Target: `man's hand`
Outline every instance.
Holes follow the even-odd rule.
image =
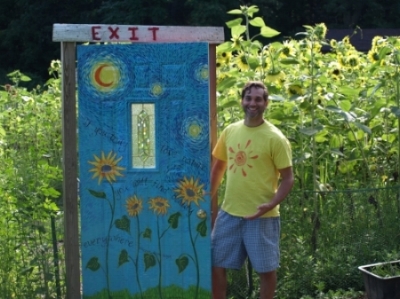
[[[274,206],[270,203],[266,203],[257,207],[257,211],[255,214],[243,217],[244,219],[248,220],[252,220],[256,219],[260,217],[266,213],[274,208]]]

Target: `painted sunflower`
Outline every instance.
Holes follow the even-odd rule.
[[[98,177],[98,184],[100,184],[104,178],[111,183],[116,180],[116,176],[123,176],[120,171],[124,170],[125,168],[118,166],[118,162],[122,159],[122,157],[115,159],[117,154],[110,151],[106,157],[103,151],[100,158],[95,155],[94,156],[95,161],[88,161],[88,163],[94,165],[94,167],[88,171],[93,173],[92,179]]]
[[[129,216],[134,217],[138,216],[141,211],[143,207],[142,202],[142,200],[137,198],[136,194],[135,196],[131,197],[130,197],[126,200],[126,204],[125,206],[127,210]]]
[[[155,197],[149,201],[150,207],[150,209],[154,211],[154,213],[158,214],[159,216],[160,214],[164,215],[168,212],[168,208],[170,207],[168,200],[164,198],[160,197]]]
[[[187,205],[188,207],[193,201],[198,207],[199,205],[198,200],[204,200],[203,197],[203,186],[205,185],[200,185],[199,182],[192,177],[188,180],[185,176],[184,179],[180,181],[179,185],[178,183],[178,188],[173,191],[177,194],[177,198],[181,198],[182,199],[182,203]]]

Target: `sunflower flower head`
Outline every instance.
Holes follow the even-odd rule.
[[[326,36],[327,30],[327,28],[325,24],[323,23],[319,23],[321,24],[317,24],[314,28],[314,33],[319,40],[324,40]]]
[[[372,49],[368,51],[367,56],[368,60],[373,63],[378,62],[380,59],[378,51],[376,48],[372,48]]]
[[[126,169],[117,165],[122,158],[123,157],[116,158],[117,154],[112,151],[110,151],[107,156],[102,152],[100,158],[94,155],[94,161],[88,161],[88,163],[94,166],[89,172],[93,172],[93,179],[98,177],[98,184],[100,184],[104,178],[111,183],[116,180],[116,176],[123,176],[120,171]]]
[[[374,48],[379,48],[381,45],[383,41],[383,37],[381,36],[377,36],[373,37],[373,38],[371,42],[371,47]]]
[[[126,204],[125,206],[127,210],[129,216],[134,217],[138,216],[141,211],[143,207],[142,200],[137,198],[136,194],[135,196],[131,197],[130,197],[126,200]]]
[[[231,48],[234,49],[239,49],[241,45],[241,44],[243,41],[243,37],[241,36],[234,36],[230,39],[232,40],[232,44]]]
[[[360,60],[358,55],[353,53],[348,56],[346,60],[346,64],[352,69],[358,69],[360,66]]]
[[[282,45],[282,47],[280,51],[280,56],[281,58],[294,57],[296,53],[296,49],[290,41],[284,41]]]
[[[179,185],[178,183],[178,188],[173,191],[177,194],[177,198],[181,198],[183,204],[189,205],[190,207],[191,203],[195,203],[198,207],[199,205],[198,200],[204,200],[203,197],[203,186],[205,185],[200,185],[198,179],[196,180],[192,177],[189,179],[185,177],[184,178],[184,179],[180,181]]]
[[[249,69],[248,59],[245,53],[243,52],[241,52],[236,56],[235,61],[240,70],[244,71]]]
[[[288,86],[288,92],[291,96],[302,95],[304,94],[304,90],[303,89],[300,85],[296,84],[292,84]]]
[[[163,215],[167,214],[168,210],[168,209],[170,206],[168,200],[164,198],[160,197],[156,197],[149,200],[150,209],[153,210],[154,213],[159,215]]]

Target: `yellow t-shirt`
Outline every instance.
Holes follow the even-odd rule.
[[[286,137],[282,133],[279,129],[267,121],[263,124],[257,127],[248,127],[244,125],[244,121],[240,121],[228,126],[222,133],[212,153],[215,158],[227,162],[226,183],[225,193],[221,208],[226,212],[232,215],[240,217],[251,215],[257,212],[257,207],[261,204],[269,202],[273,197],[276,192],[280,175],[278,170],[292,166],[292,156],[290,144]],[[279,205],[272,210],[261,217],[275,217],[279,216]]]

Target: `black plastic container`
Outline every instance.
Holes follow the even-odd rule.
[[[362,272],[368,299],[400,299],[400,275],[396,276],[386,277],[382,277],[375,274],[370,270],[378,266],[387,266],[390,264],[395,266],[400,267],[400,261],[395,261],[383,263],[378,263],[366,265],[357,268]]]

